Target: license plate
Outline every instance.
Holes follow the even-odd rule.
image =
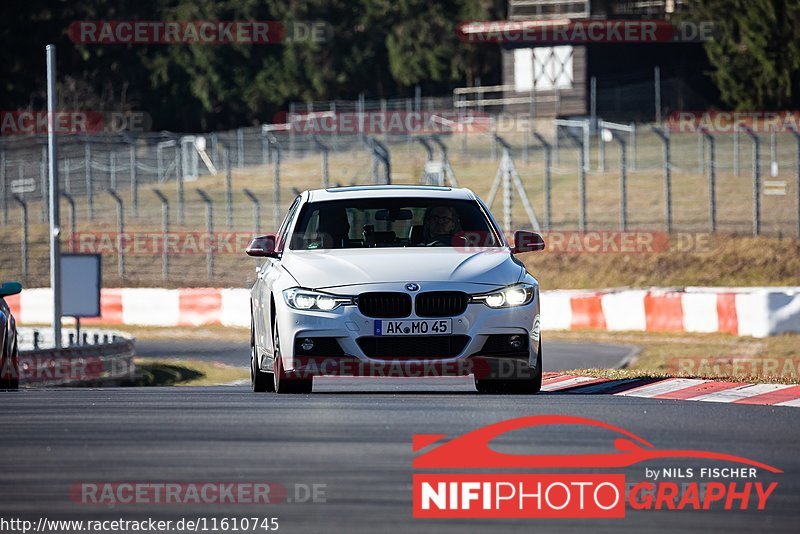
[[[379,336],[404,335],[439,335],[452,333],[452,319],[440,319],[436,320],[402,320],[398,321],[390,320],[374,320],[374,335]]]

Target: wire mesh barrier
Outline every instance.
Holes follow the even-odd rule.
[[[434,110],[443,103],[422,104],[424,126],[414,131],[381,133],[370,126],[360,107],[339,102],[335,114],[310,107],[282,124],[197,135],[172,134],[63,136],[59,140],[59,180],[64,193],[61,226],[64,251],[103,253],[105,286],[243,286],[252,281],[254,270],[242,252],[251,235],[273,231],[298,191],[328,186],[363,184],[428,184],[468,186],[483,198],[498,197],[493,208],[504,228],[578,231],[627,230],[682,232],[717,232],[793,237],[800,235],[798,184],[800,176],[800,137],[791,130],[751,132],[745,125],[724,133],[705,130],[685,131],[665,125],[623,124],[577,118],[568,121],[528,120],[524,117],[443,114]],[[0,140],[0,271],[5,279],[20,279],[30,286],[48,286],[48,254],[46,147],[43,136]],[[326,112],[336,128],[307,127],[309,121],[319,121]]]

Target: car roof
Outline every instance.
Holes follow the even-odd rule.
[[[464,188],[456,188],[437,186],[409,185],[361,185],[312,190],[308,191],[308,202],[332,200],[344,200],[356,198],[416,197],[421,198],[441,198],[474,200],[475,196],[471,190]]]

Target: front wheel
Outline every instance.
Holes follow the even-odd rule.
[[[306,394],[311,393],[313,385],[313,378],[297,378],[293,377],[283,369],[280,345],[280,339],[276,320],[273,324],[273,382],[274,391],[280,394]]]
[[[523,378],[515,379],[480,379],[476,377],[474,379],[476,390],[481,394],[534,394],[540,392],[542,385],[542,349],[540,340],[537,352],[537,360],[536,369],[532,371],[528,366],[527,370],[531,375]]]

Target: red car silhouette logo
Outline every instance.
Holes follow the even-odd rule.
[[[776,473],[783,473],[780,469],[748,458],[717,452],[683,449],[658,449],[642,438],[624,429],[594,419],[572,416],[548,415],[522,417],[496,423],[477,429],[438,445],[416,457],[413,462],[414,469],[443,469],[452,468],[465,469],[506,468],[623,468],[649,460],[685,458],[726,461],[750,466]],[[505,433],[520,429],[549,425],[580,425],[610,430],[620,435],[612,442],[616,452],[592,454],[526,455],[502,453],[489,447],[490,442]],[[418,434],[413,436],[413,450],[418,452],[445,438],[446,434]]]

